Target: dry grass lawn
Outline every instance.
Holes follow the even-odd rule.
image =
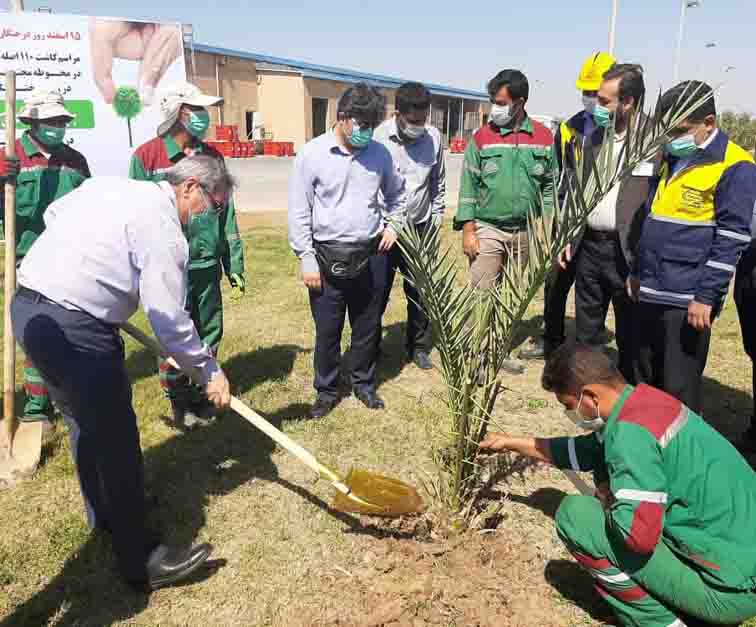
[[[149,520],[171,542],[209,541],[215,545],[213,568],[191,583],[145,596],[132,593],[116,577],[107,538],[88,533],[64,429],[60,425],[52,445],[46,448],[44,465],[34,480],[0,492],[0,623],[3,627],[136,625],[145,626],[279,626],[373,625],[471,627],[475,625],[592,626],[611,620],[587,578],[571,561],[555,536],[551,517],[563,494],[573,490],[557,471],[538,466],[497,486],[504,505],[498,527],[483,533],[448,534],[433,511],[422,519],[394,522],[340,515],[329,509],[330,487],[237,416],[229,414],[205,430],[182,435],[160,420],[170,409],[160,392],[152,357],[128,340],[128,368],[134,384],[134,401],[140,421],[148,489],[157,501]],[[243,302],[227,301],[222,360],[238,395],[325,461],[345,471],[354,464],[419,484],[434,472],[429,452],[449,426],[441,396],[444,387],[438,372],[425,373],[402,363],[404,304],[398,280],[387,319],[379,388],[388,410],[374,414],[349,397],[326,419],[315,422],[304,419],[311,399],[313,328],[306,294],[297,277],[297,262],[289,251],[280,217],[245,218],[249,291]],[[750,411],[750,365],[742,351],[734,307],[729,306],[716,328],[706,382],[706,415],[729,436],[740,432]],[[558,434],[568,430],[557,402],[539,387],[541,365],[535,362],[522,377],[510,378],[497,410],[497,420],[513,433]]]

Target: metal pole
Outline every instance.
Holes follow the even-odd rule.
[[[215,59],[215,69],[216,87],[217,97],[220,98],[222,97],[221,93],[221,89],[219,64],[219,58],[216,54]],[[224,123],[224,105],[222,104],[218,106],[220,124],[223,125]]]
[[[460,103],[459,126],[459,136],[463,138],[465,133],[464,124],[464,99],[461,99]]]
[[[619,0],[613,0],[613,7],[611,19],[610,23],[609,38],[609,46],[608,51],[610,55],[614,55],[616,39],[616,29],[619,6]]]
[[[673,77],[675,86],[680,82],[680,67],[681,63],[682,47],[684,36],[685,19],[688,3],[689,0],[682,0],[681,5],[681,11],[679,29],[677,47],[675,58]]]

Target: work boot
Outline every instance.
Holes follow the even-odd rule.
[[[198,411],[184,403],[184,402],[172,399],[171,402],[173,417],[173,423],[176,428],[184,430],[192,430],[207,423],[198,415]]]
[[[356,398],[365,405],[368,409],[375,410],[381,410],[385,409],[385,403],[377,394],[375,390],[361,390],[354,389],[353,391]]]
[[[186,579],[205,563],[212,551],[212,546],[208,544],[201,544],[187,549],[181,549],[160,545],[152,551],[148,559],[147,566],[148,587],[153,590],[171,585]]]
[[[525,371],[525,366],[521,360],[512,358],[508,358],[503,360],[502,365],[502,371],[508,374],[513,375],[522,375]]]
[[[419,368],[423,370],[429,370],[433,369],[433,364],[427,351],[418,350],[413,353],[412,359],[413,363]]]
[[[545,344],[543,338],[538,338],[529,343],[530,344],[519,351],[519,358],[525,360],[540,360],[545,358]]]
[[[338,403],[338,400],[318,395],[309,413],[311,419],[319,419],[326,416],[335,408]]]

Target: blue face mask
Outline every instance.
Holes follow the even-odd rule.
[[[354,148],[361,149],[367,146],[373,138],[373,128],[369,127],[361,128],[358,122],[352,119],[352,132],[348,139],[350,145]]]
[[[604,128],[608,126],[610,121],[611,116],[611,112],[604,106],[598,103],[596,103],[593,109],[592,113],[595,122],[598,127]]]
[[[692,155],[698,148],[698,147],[692,134],[688,134],[671,141],[666,144],[665,149],[670,156],[678,158],[684,158]]]

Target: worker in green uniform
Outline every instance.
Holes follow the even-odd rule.
[[[221,292],[221,279],[224,271],[235,293],[240,297],[245,290],[243,247],[239,232],[233,200],[231,198],[221,212],[207,212],[200,217],[192,219],[186,228],[190,255],[187,306],[200,337],[216,354],[223,335],[223,308]],[[211,155],[222,161],[224,156],[203,141],[210,124],[208,107],[221,104],[222,98],[203,94],[194,84],[182,83],[164,91],[160,103],[162,120],[158,128],[158,136],[137,148],[130,162],[129,176],[136,180],[161,181],[166,171],[186,156],[202,153]],[[179,427],[192,428],[205,423],[214,416],[214,409],[197,387],[192,385],[187,377],[171,367],[162,359],[159,365],[160,382],[171,403],[174,423]]]
[[[612,607],[621,625],[636,627],[690,627],[695,619],[720,624],[738,623],[756,615],[756,528],[752,521],[756,505],[756,473],[728,441],[676,398],[647,385],[629,386],[604,351],[583,345],[565,344],[555,351],[543,370],[543,388],[553,392],[573,422],[591,433],[577,437],[535,438],[492,433],[479,445],[484,452],[513,451],[572,471],[593,471],[597,487],[596,496],[565,496],[556,514],[556,531],[576,560],[593,576],[596,589]]]
[[[23,108],[18,115],[19,120],[30,127],[16,142],[16,160],[7,160],[3,155],[0,159],[0,179],[16,176],[16,258],[19,265],[37,238],[45,229],[44,214],[49,205],[77,187],[91,174],[85,157],[66,143],[66,129],[76,117],[66,108],[62,94],[53,91],[35,90],[24,102]],[[25,405],[20,420],[27,422],[43,422],[43,433],[49,433],[52,429],[52,407],[46,386],[40,374],[28,358],[24,364]],[[4,196],[0,201],[4,213]]]

